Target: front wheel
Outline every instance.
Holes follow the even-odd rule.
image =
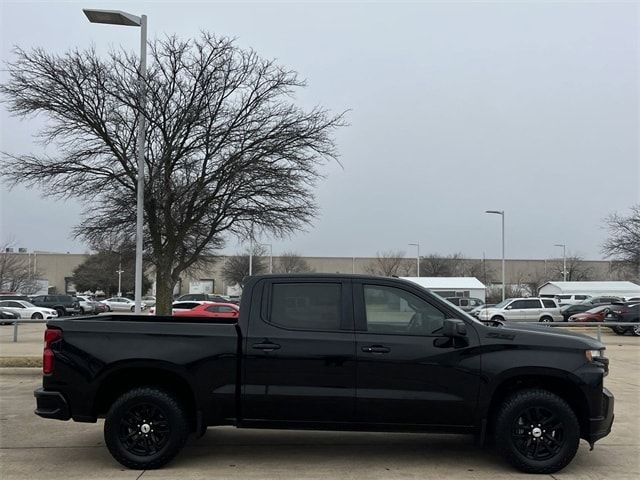
[[[580,434],[578,421],[575,414],[566,401],[549,391],[538,389],[528,389],[516,392],[505,401],[496,416],[495,437],[497,448],[507,461],[523,472],[551,474],[560,470],[570,463],[578,449]]]
[[[173,395],[166,391],[156,388],[147,387],[133,389],[117,399],[111,407],[105,419],[104,436],[107,447],[114,458],[125,467],[139,470],[159,468],[173,459],[184,446],[189,432],[187,415],[183,407]]]
[[[618,335],[624,335],[626,331],[625,327],[615,326],[613,327],[612,328],[613,332],[617,334]]]
[[[640,336],[640,324],[631,328],[633,329],[631,330],[634,336]]]
[[[40,313],[37,312],[35,313],[30,317],[33,319],[43,319],[43,315]]]

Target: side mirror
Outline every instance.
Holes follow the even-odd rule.
[[[457,319],[445,319],[443,325],[442,332],[443,336],[453,338],[458,337],[462,337],[466,336],[467,332],[466,325],[464,321]]]
[[[512,306],[508,306],[507,305],[506,310],[511,310],[512,308]]]

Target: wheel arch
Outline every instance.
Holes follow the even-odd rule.
[[[171,392],[187,410],[191,428],[195,429],[199,421],[199,407],[193,387],[188,380],[174,369],[163,365],[136,365],[113,370],[102,376],[94,398],[93,409],[96,417],[103,417],[118,397],[131,389],[141,387],[156,387]]]
[[[569,404],[579,421],[581,436],[588,431],[588,416],[589,408],[587,398],[578,385],[578,380],[567,376],[567,372],[557,371],[550,369],[526,373],[516,371],[500,379],[495,385],[490,394],[490,401],[483,412],[489,434],[492,431],[497,413],[506,398],[517,391],[526,389],[537,388],[549,391],[557,395]]]

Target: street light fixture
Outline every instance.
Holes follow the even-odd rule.
[[[416,266],[417,277],[420,277],[420,246],[419,242],[415,242],[417,243],[410,243],[407,245],[411,246],[415,246],[417,247]]]
[[[490,214],[494,214],[501,215],[502,219],[502,252],[502,300],[505,301],[505,215],[504,211],[492,210],[488,210],[484,213]]]
[[[565,281],[566,283],[567,278],[566,259],[566,244],[554,244],[554,246],[563,248],[563,281]]]
[[[136,247],[135,270],[135,314],[141,314],[142,282],[143,230],[144,175],[145,131],[145,117],[142,109],[139,113],[138,135],[137,146],[138,168],[137,191],[136,220]],[[82,9],[91,23],[95,23],[141,27],[139,79],[140,83],[139,92],[139,106],[144,105],[145,93],[146,63],[147,33],[147,16],[143,14],[139,17],[119,10],[108,10]]]

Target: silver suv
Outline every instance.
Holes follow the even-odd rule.
[[[563,317],[555,300],[548,298],[533,298],[513,298],[507,299],[493,307],[480,311],[478,318],[481,320],[493,320],[515,322],[546,322],[563,321]]]

